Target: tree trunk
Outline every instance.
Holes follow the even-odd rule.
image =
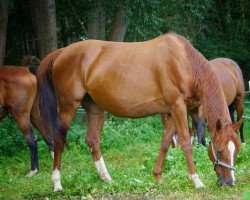
[[[31,8],[31,11],[33,23],[34,28],[37,39],[37,44],[38,48],[39,56],[41,59],[54,50],[57,49],[57,43],[56,22],[56,13],[55,0],[31,0],[32,4],[30,8]]]
[[[7,8],[3,7],[0,2],[0,66],[4,65],[5,54],[6,40],[7,27],[8,21],[8,12]]]
[[[122,41],[124,40],[127,28],[127,24],[128,25],[125,19],[125,14],[124,10],[120,9],[119,9],[116,14],[112,22],[108,37],[108,40],[111,41]]]
[[[95,10],[93,15],[92,20],[89,20],[88,25],[88,31],[87,29],[88,34],[88,38],[93,39],[99,39],[103,40],[107,39],[105,37],[105,11],[103,6],[101,2],[101,0],[99,0],[97,4],[97,6]]]

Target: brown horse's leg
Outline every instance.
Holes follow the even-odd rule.
[[[68,100],[64,100],[61,98],[59,98],[59,116],[65,127],[65,129],[61,132],[59,136],[54,136],[53,140],[54,142],[54,165],[53,169],[52,180],[54,183],[54,190],[55,192],[63,189],[61,184],[60,175],[60,169],[61,155],[63,151],[66,140],[66,135],[71,122],[76,111],[80,104],[80,101],[75,101],[69,102]]]
[[[237,121],[241,120],[243,116],[244,110],[243,97],[241,96],[236,96],[235,100],[234,101],[234,106],[236,110],[237,114]],[[240,130],[239,128],[241,142],[244,143],[245,143],[245,141],[243,133],[243,121],[240,128]]]
[[[30,114],[29,112],[25,112],[21,114],[17,114],[20,112],[16,111],[10,110],[10,112],[16,121],[19,127],[25,138],[30,150],[31,162],[31,171],[25,176],[27,177],[31,177],[38,172],[39,168],[38,158],[37,143],[37,138],[33,131],[33,129],[30,120]]]
[[[112,180],[105,165],[104,161],[101,154],[100,146],[100,142],[101,132],[103,127],[104,121],[104,110],[97,105],[93,102],[93,103],[85,105],[83,105],[87,113],[88,124],[88,128],[87,132],[86,141],[89,147],[97,168],[99,174],[101,179],[106,182],[108,182]]]
[[[203,188],[204,184],[200,181],[198,174],[196,174],[195,166],[193,161],[192,154],[192,146],[190,142],[190,137],[188,124],[187,113],[187,109],[185,104],[184,99],[178,98],[174,104],[171,109],[171,114],[178,132],[179,140],[180,143],[183,151],[186,158],[189,174],[189,178],[195,183],[197,189],[198,188]]]
[[[31,112],[31,121],[35,128],[39,130],[39,131],[42,135],[45,141],[48,146],[51,153],[52,158],[54,158],[54,147],[53,142],[51,137],[52,137],[51,135],[46,132],[43,124],[41,119],[39,107],[37,98],[36,98],[33,105]]]
[[[160,117],[162,117],[162,121],[164,125],[164,129],[163,136],[161,142],[160,150],[155,164],[153,173],[155,177],[157,182],[161,182],[162,178],[162,170],[165,158],[167,152],[175,132],[175,126],[172,119],[170,115],[165,114]]]

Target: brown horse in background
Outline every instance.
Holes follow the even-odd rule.
[[[229,185],[233,185],[235,181],[233,170],[236,156],[241,145],[235,132],[239,124],[232,125],[222,87],[217,76],[207,60],[183,37],[172,33],[170,33],[145,42],[136,42],[132,43],[89,40],[75,43],[64,48],[55,51],[48,55],[40,64],[37,77],[41,116],[48,129],[53,131],[55,150],[53,178],[54,184],[54,191],[62,190],[60,178],[60,160],[66,139],[66,135],[74,114],[81,104],[86,111],[88,119],[88,127],[86,140],[91,152],[101,179],[105,181],[112,181],[104,162],[100,148],[100,140],[101,132],[104,122],[104,110],[122,117],[138,118],[160,113],[166,113],[168,118],[168,124],[162,140],[160,152],[154,170],[154,176],[159,180],[164,159],[173,135],[173,130],[176,126],[179,136],[179,140],[187,162],[189,177],[198,189],[204,186],[196,172],[192,156],[192,149],[188,127],[187,112],[202,104],[206,115],[213,142],[213,151],[216,155],[221,154],[220,161],[225,162],[228,166],[217,164],[217,157],[210,158],[216,165],[215,170],[220,181]],[[59,109],[59,115],[57,111],[57,102]]]
[[[31,123],[41,132],[44,139],[48,145],[53,157],[53,145],[52,141],[49,136],[46,132],[41,120],[39,106],[37,96],[36,98],[37,84],[36,77],[30,71],[29,67],[25,66],[2,66],[0,69],[0,121],[10,113],[17,123],[25,138],[30,150],[31,162],[31,170],[27,176],[30,177],[37,173],[39,169],[38,157],[37,146],[37,138],[33,131]],[[23,60],[22,64],[25,65],[30,63],[32,66],[32,70],[38,67],[34,57],[28,57],[24,58],[27,60]]]
[[[217,58],[210,61],[209,62],[213,68],[220,80],[230,113],[231,119],[233,123],[235,122],[234,115],[235,109],[237,113],[237,121],[243,121],[244,103],[245,89],[243,77],[242,72],[240,68],[237,63],[230,59],[226,58]],[[193,110],[190,114],[192,117],[194,123],[193,124],[195,127],[198,140],[198,143],[206,146],[205,133],[205,128],[206,124],[205,119],[205,115],[201,104],[198,110]],[[243,122],[239,130],[240,134],[241,142],[245,143],[243,132]],[[162,119],[164,127],[165,127],[167,123],[165,120],[166,118],[163,113]],[[177,146],[176,140],[175,133],[173,140],[173,146]]]

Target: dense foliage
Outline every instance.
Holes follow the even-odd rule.
[[[250,12],[249,14],[250,1],[246,0],[235,1],[217,0],[177,0],[179,1],[172,0],[168,1],[164,0],[127,0],[123,1],[109,0],[98,0],[100,1],[86,0],[75,1],[69,0],[56,0],[57,26],[58,43],[60,47],[89,37],[88,32],[88,25],[99,19],[94,18],[98,5],[102,9],[104,24],[103,30],[106,38],[107,38],[111,28],[112,21],[117,10],[122,9],[125,13],[128,25],[125,37],[125,41],[143,41],[155,37],[168,31],[173,31],[188,37],[198,49],[209,59],[217,57],[228,57],[239,63],[243,70],[245,78],[250,79],[249,69],[250,63]],[[34,42],[39,38],[35,38],[32,23],[32,17],[29,11],[30,0],[15,0],[9,19],[8,31],[7,36],[6,64],[19,64],[20,60],[25,53],[30,53],[37,54]],[[25,48],[29,45],[29,49]]]

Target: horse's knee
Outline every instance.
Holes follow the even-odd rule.
[[[97,148],[100,143],[99,140],[94,137],[90,135],[87,135],[86,140],[86,142],[91,151],[91,152],[96,151]]]
[[[170,142],[162,142],[161,145],[161,151],[166,152],[167,152],[170,145]]]
[[[86,138],[86,142],[89,148],[94,159],[95,160],[99,160],[101,157],[100,144],[100,140],[97,138],[90,135],[89,134]]]
[[[190,142],[183,142],[185,143],[181,143],[181,145],[183,152],[187,152],[185,153],[189,152],[192,152],[192,146]]]

